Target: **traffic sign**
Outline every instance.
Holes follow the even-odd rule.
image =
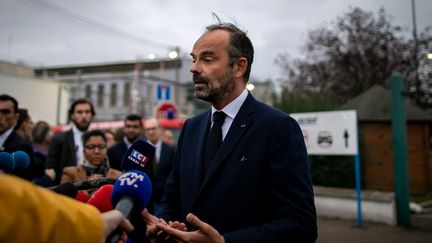
[[[165,84],[160,84],[160,83],[156,85],[156,96],[157,102],[162,102],[171,101],[172,97],[171,92],[171,85]]]
[[[159,119],[173,119],[177,117],[177,111],[178,113],[176,106],[172,103],[164,102],[166,103],[163,103],[159,104],[156,110],[156,117]]]

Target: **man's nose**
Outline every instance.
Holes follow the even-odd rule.
[[[199,65],[196,61],[195,63],[192,63],[190,70],[190,72],[195,74],[196,73],[200,73],[201,71],[199,70],[201,70]]]

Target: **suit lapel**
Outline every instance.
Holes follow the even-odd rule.
[[[250,93],[234,119],[224,140],[221,146],[209,168],[207,175],[205,175],[204,181],[201,187],[200,193],[211,178],[214,174],[217,169],[226,159],[228,155],[235,147],[235,146],[244,134],[248,129],[253,121],[253,117],[255,100]],[[203,140],[203,145],[205,142]]]
[[[193,185],[197,185],[192,188],[188,188],[193,192],[189,195],[194,195],[195,199],[198,197],[202,183],[204,178],[203,171],[203,157],[207,134],[209,129],[210,123],[211,109],[203,115],[201,120],[197,127],[191,129],[200,129],[197,131],[204,131],[199,133],[197,144],[196,153],[193,163],[194,176],[195,175],[192,179],[194,181]]]
[[[72,155],[72,160],[71,160],[74,166],[78,165],[79,161],[77,161],[76,150],[77,149],[75,143],[74,138],[73,131],[72,129],[68,131],[66,135],[68,142],[66,144],[69,146],[69,150],[72,151],[71,157]]]

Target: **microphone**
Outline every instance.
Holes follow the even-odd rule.
[[[90,197],[90,196],[86,194],[86,193],[82,191],[78,191],[75,197],[75,199],[81,202],[87,203]]]
[[[98,188],[103,185],[110,184],[114,184],[116,180],[117,179],[111,178],[98,178],[100,179],[96,179],[79,182],[74,183],[70,183],[78,190],[86,190]],[[52,186],[54,187],[49,187],[49,189],[54,190],[54,189],[59,186]]]
[[[99,189],[95,191],[87,202],[87,204],[89,204],[95,206],[101,213],[109,211],[113,209],[113,207],[111,201],[111,196],[113,189],[113,185],[104,185],[99,188]]]
[[[2,171],[6,173],[9,173],[13,171],[15,167],[15,162],[14,164],[13,156],[10,154],[6,152],[0,152],[0,171]]]
[[[114,184],[116,181],[116,179],[112,178],[101,178],[97,179],[90,180],[74,183],[74,184],[78,190],[86,190],[98,188],[104,185],[110,184]]]
[[[121,166],[124,171],[135,170],[143,171],[147,163],[153,161],[155,154],[155,147],[149,143],[141,139],[140,139],[131,145],[123,157]]]
[[[113,188],[112,195],[111,199],[112,205],[116,205],[116,209],[118,209],[125,217],[129,217],[129,215],[132,209],[135,209],[140,212],[145,208],[150,200],[151,195],[152,191],[152,185],[150,180],[148,176],[143,172],[136,170],[131,170],[121,175],[115,183]]]
[[[30,161],[29,157],[26,152],[21,151],[17,151],[12,153],[12,156],[15,163],[15,167],[14,171],[23,170],[27,169],[27,168],[29,165]]]
[[[112,205],[116,205],[115,209],[119,210],[126,218],[129,218],[131,211],[140,212],[146,207],[150,200],[151,195],[152,191],[152,186],[150,180],[147,175],[143,172],[136,170],[133,170],[126,172],[120,176],[114,185],[111,199]],[[110,242],[118,242],[119,234],[117,230],[109,235]]]
[[[52,189],[55,192],[62,195],[67,196],[71,198],[76,198],[78,192],[77,188],[72,184],[74,183],[66,182]]]
[[[146,207],[150,199],[152,190],[151,182],[147,175],[144,173],[146,164],[154,160],[155,152],[155,147],[149,143],[141,139],[139,139],[129,147],[122,159],[121,168],[126,171],[123,175],[119,177],[117,181],[114,185],[112,196],[112,205],[116,205],[116,208],[128,219],[132,210],[140,212]],[[119,230],[116,230],[109,235],[108,240],[110,242],[117,242],[120,235]]]

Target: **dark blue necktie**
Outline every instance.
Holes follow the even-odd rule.
[[[220,111],[216,111],[213,115],[213,124],[208,134],[206,144],[204,156],[204,175],[206,174],[208,169],[216,154],[222,142],[222,126],[224,122],[226,116],[224,112]]]

